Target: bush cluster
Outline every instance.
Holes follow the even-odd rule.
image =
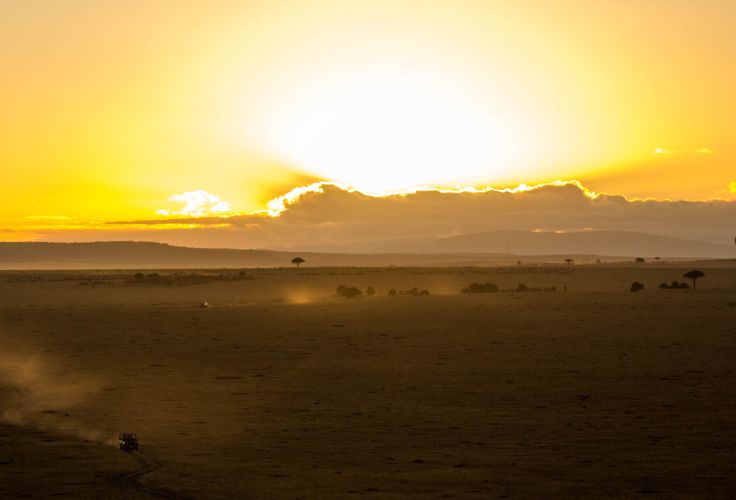
[[[474,282],[461,290],[462,293],[495,293],[503,291],[506,292],[552,292],[556,291],[556,287],[530,287],[521,282],[515,289],[501,290],[495,283],[484,283]]]
[[[667,283],[661,283],[659,286],[660,289],[690,289],[690,285],[688,283],[684,282],[673,281],[673,282],[669,284]]]
[[[115,281],[111,280],[86,280],[84,281],[80,281],[79,284],[81,286],[88,286],[92,287],[110,285],[115,285],[116,283]]]
[[[339,285],[336,290],[337,295],[344,298],[353,298],[362,295],[362,291],[358,287],[352,286]]]
[[[403,295],[414,296],[429,296],[430,294],[429,290],[423,289],[418,289],[417,287],[413,287],[413,288],[405,290],[397,290],[393,288],[388,291],[389,296]]]
[[[630,289],[631,292],[639,292],[639,291],[644,289],[644,285],[641,283],[637,281],[636,281],[631,284]]]
[[[556,291],[556,287],[529,287],[522,283],[517,286],[515,290],[517,292],[552,292]]]
[[[462,293],[495,293],[500,291],[497,285],[493,283],[484,283],[474,282],[469,285],[461,290]]]

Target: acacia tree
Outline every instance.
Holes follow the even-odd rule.
[[[693,291],[695,291],[696,287],[696,283],[697,279],[698,279],[705,276],[705,275],[702,271],[698,270],[694,270],[683,274],[683,277],[686,278],[691,279],[693,282]]]
[[[645,259],[641,257],[637,257],[635,260],[635,263],[638,268],[638,265],[644,263],[645,261]]]
[[[291,260],[291,263],[296,265],[297,268],[299,268],[301,264],[305,262],[306,261],[302,258],[300,257],[296,257]]]
[[[569,258],[568,258],[564,260],[567,264],[568,269],[570,267],[574,261],[573,259]]]

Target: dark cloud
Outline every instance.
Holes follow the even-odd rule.
[[[328,183],[322,183],[299,189],[271,203],[272,212],[220,217],[164,219],[117,222],[115,226],[127,226],[127,231],[140,236],[157,227],[162,230],[155,231],[158,240],[181,243],[182,239],[175,233],[188,232],[187,244],[192,244],[191,237],[196,234],[204,239],[196,246],[207,246],[207,237],[218,246],[247,248],[358,244],[409,237],[442,236],[497,230],[577,231],[582,230],[625,230],[722,243],[733,241],[736,217],[736,201],[716,201],[629,200],[622,196],[592,193],[576,182],[559,182],[530,188],[453,191],[428,190],[385,196],[373,196]],[[175,228],[163,230],[162,224],[194,224],[197,229]],[[147,230],[138,232],[138,225]]]

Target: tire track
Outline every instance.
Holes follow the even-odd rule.
[[[138,468],[132,471],[114,476],[115,480],[122,485],[148,494],[156,497],[174,500],[188,500],[188,497],[182,495],[163,487],[156,486],[145,483],[145,476],[163,468],[163,464],[153,459],[138,451],[128,451],[127,454],[135,459],[139,466]]]
[[[158,498],[173,500],[191,500],[190,498],[163,487],[159,487],[144,483],[145,476],[163,468],[163,464],[137,451],[125,452],[135,459],[140,466],[132,471],[113,476],[113,480],[124,487],[135,489]],[[23,410],[30,406],[31,396],[30,390],[24,387],[17,386],[12,389],[21,396],[17,401],[6,406],[2,413],[3,418],[0,420],[13,425],[29,425],[24,417]],[[30,426],[40,430],[50,432],[58,432],[58,429],[38,423],[30,424]]]

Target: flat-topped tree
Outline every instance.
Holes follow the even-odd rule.
[[[574,261],[574,259],[568,258],[564,260],[567,264],[567,267],[571,267],[571,266]]]
[[[306,261],[302,258],[300,257],[296,257],[291,260],[291,263],[296,265],[297,268],[299,268],[301,264],[305,262]]]
[[[694,270],[683,274],[683,277],[686,278],[691,279],[693,282],[693,291],[695,291],[696,287],[696,283],[697,279],[698,279],[705,276],[705,275],[702,271],[698,270]]]

